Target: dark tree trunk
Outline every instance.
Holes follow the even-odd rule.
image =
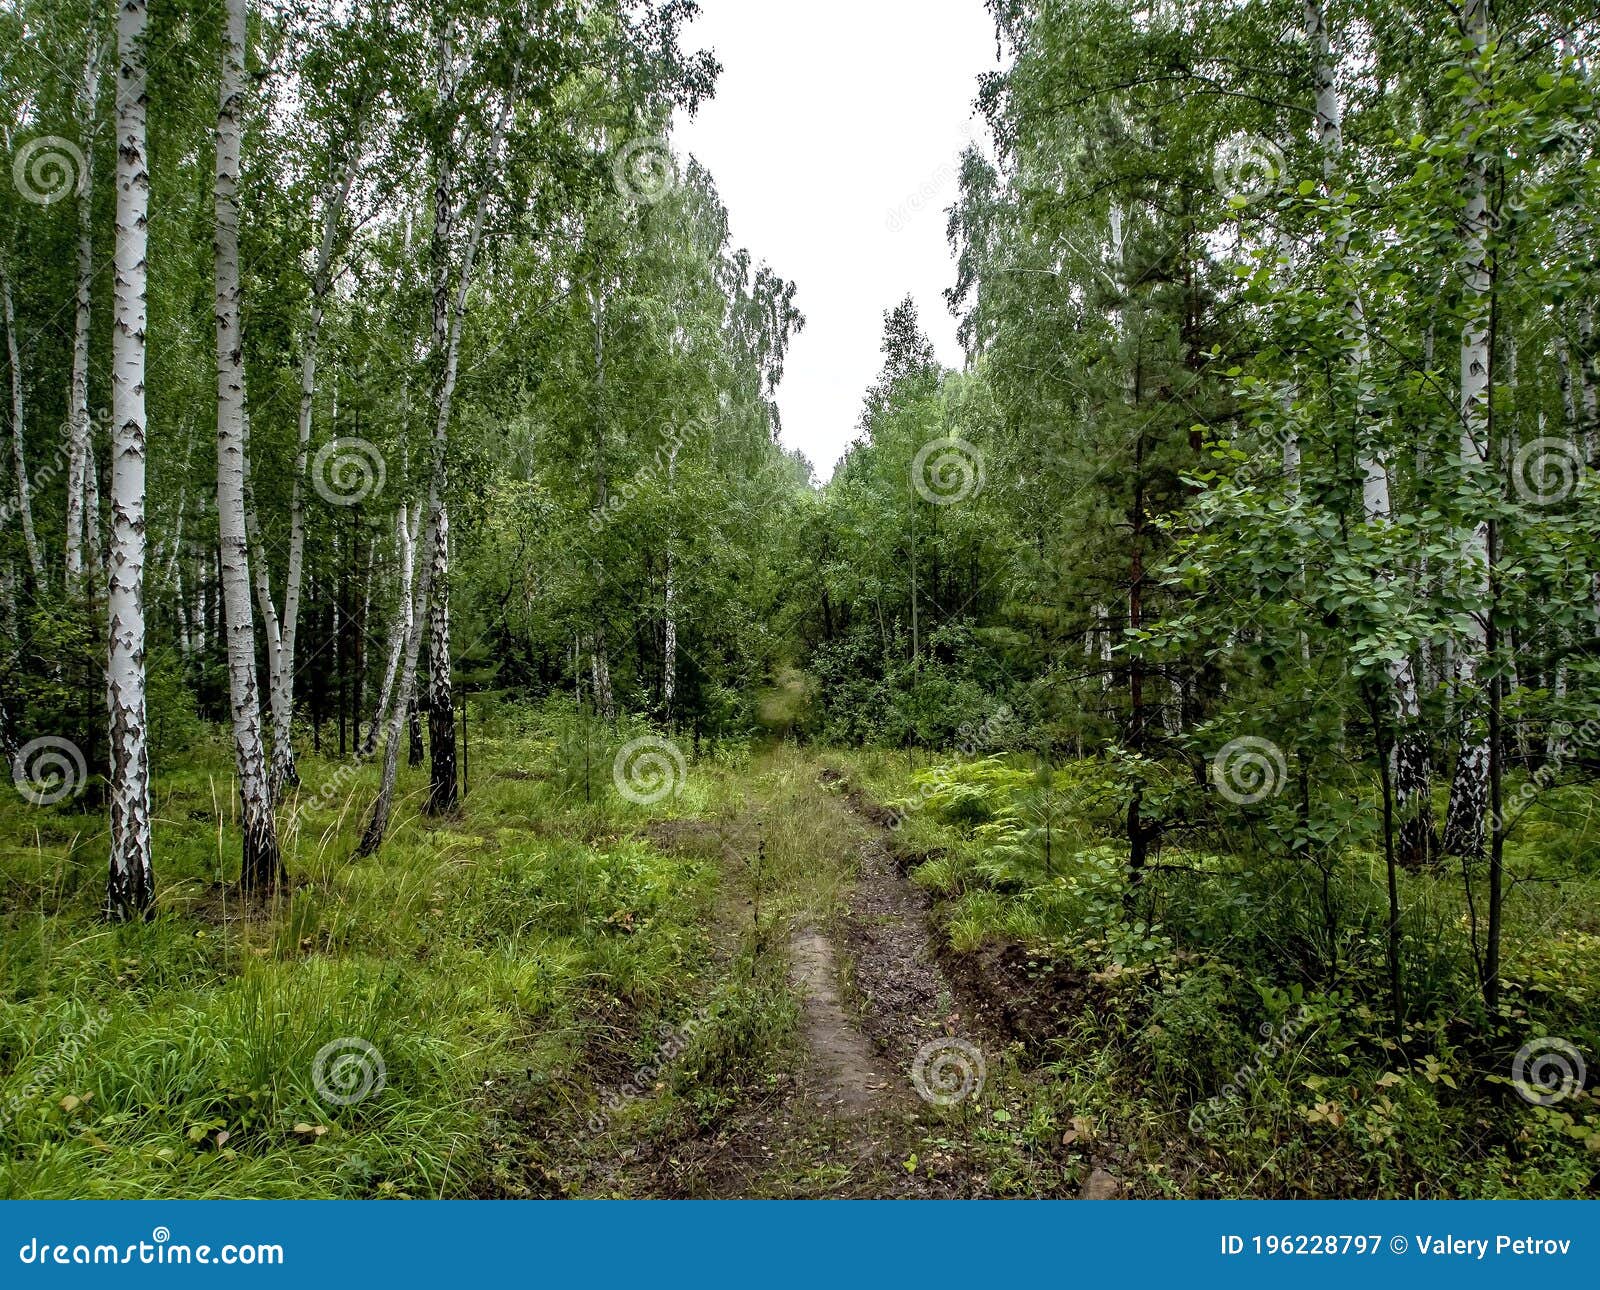
[[[409,697],[407,706],[408,716],[408,766],[414,767],[421,764],[426,756],[417,694],[414,690]]]

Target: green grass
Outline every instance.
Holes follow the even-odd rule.
[[[868,793],[902,814],[896,843],[936,902],[935,920],[954,951],[1020,944],[1038,977],[1072,983],[1066,1029],[1006,1091],[1016,1101],[990,1166],[1021,1179],[1061,1125],[1081,1116],[1118,1143],[1137,1195],[1585,1196],[1600,1184],[1600,1107],[1591,1091],[1542,1108],[1517,1099],[1509,1086],[1513,1053],[1530,1038],[1564,1038],[1594,1062],[1600,1051],[1600,788],[1576,783],[1540,795],[1508,840],[1503,1013],[1484,1019],[1473,980],[1468,910],[1458,867],[1401,876],[1407,1021],[1398,1039],[1390,1034],[1384,951],[1387,917],[1383,867],[1368,834],[1334,853],[1326,881],[1315,867],[1257,840],[1187,837],[1168,847],[1140,890],[1130,894],[1126,848],[1102,763],[1069,763],[1044,782],[1033,764],[1000,757],[962,762],[871,749],[833,756]],[[1239,1098],[1210,1103],[1248,1066]],[[1276,1034],[1292,1018],[1292,1037],[1264,1042],[1261,1026]],[[1196,1106],[1204,1117],[1197,1132],[1187,1122]]]
[[[215,744],[156,782],[157,916],[143,925],[111,926],[99,918],[106,845],[102,818],[63,806],[36,809],[9,795],[0,811],[0,1188],[5,1196],[452,1196],[539,1191],[541,1178],[508,1174],[493,1142],[513,1100],[580,1121],[598,1092],[582,1069],[600,1053],[626,1050],[661,1017],[677,1015],[705,985],[717,866],[657,850],[643,835],[650,820],[710,807],[721,774],[690,772],[682,795],[644,809],[620,798],[606,777],[586,804],[558,780],[551,740],[524,726],[474,742],[472,792],[463,815],[437,827],[416,817],[421,772],[403,772],[396,828],[377,857],[356,859],[352,849],[377,773],[305,758],[300,791],[278,811],[291,886],[268,911],[249,914],[225,885],[239,848],[226,756]],[[370,1043],[385,1065],[383,1088],[348,1106],[331,1103],[316,1089],[312,1067],[322,1046],[349,1037]]]
[[[460,815],[442,823],[419,818],[422,772],[403,770],[393,835],[375,858],[352,854],[377,771],[307,757],[301,787],[278,810],[291,884],[268,910],[243,910],[231,885],[239,844],[226,745],[205,741],[156,781],[157,913],[148,923],[117,927],[100,918],[106,851],[103,817],[73,802],[37,809],[8,793],[0,802],[0,1195],[55,1197],[433,1197],[651,1194],[663,1184],[648,1161],[692,1159],[696,1189],[751,1185],[761,1194],[815,1194],[882,1183],[832,1159],[834,1129],[801,1124],[762,1176],[717,1178],[719,1144],[785,1095],[800,1055],[782,948],[792,925],[836,927],[866,826],[817,777],[825,761],[904,815],[893,840],[934,902],[934,924],[957,953],[1022,946],[1032,988],[1065,982],[1069,1015],[1054,1041],[991,1052],[983,1100],[926,1119],[898,1169],[931,1179],[960,1165],[997,1196],[1070,1194],[1093,1159],[1110,1158],[1134,1195],[1584,1196],[1595,1189],[1600,1123],[1592,1098],[1530,1108],[1507,1089],[1510,1055],[1531,1035],[1563,1036],[1593,1058],[1600,1047],[1600,917],[1593,894],[1600,794],[1574,784],[1539,799],[1512,845],[1505,972],[1511,1008],[1484,1036],[1474,1011],[1459,874],[1405,875],[1405,965],[1413,1009],[1399,1041],[1388,1036],[1382,985],[1382,866],[1360,838],[1341,855],[1328,880],[1264,846],[1168,847],[1157,874],[1132,898],[1101,763],[1072,763],[1043,782],[1035,768],[998,759],[952,764],[877,750],[812,754],[788,746],[686,745],[679,791],[642,807],[617,792],[612,759],[645,729],[606,730],[561,711],[503,707],[475,720],[470,794]],[[319,1052],[341,1040],[362,1040],[383,1060],[383,1086],[346,1106],[313,1076]],[[1248,1067],[1238,1099],[1210,1102]]]

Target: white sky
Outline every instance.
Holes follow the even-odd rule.
[[[959,367],[962,355],[941,292],[954,282],[954,264],[945,239],[946,209],[956,197],[958,154],[985,130],[972,110],[979,75],[995,66],[994,31],[982,0],[700,0],[702,12],[684,36],[685,47],[713,49],[723,66],[715,98],[675,127],[674,146],[709,168],[730,214],[733,241],[797,284],[796,302],[807,324],[791,348],[778,396],[785,446],[802,450],[824,481],[852,439],[863,395],[878,370],[882,315],[909,291],[942,361]]]

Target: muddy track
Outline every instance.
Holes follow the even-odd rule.
[[[794,1068],[774,1075],[764,1091],[753,1089],[711,1132],[639,1146],[619,1192],[669,1197],[967,1197],[992,1195],[985,1174],[963,1150],[948,1151],[952,1113],[963,1123],[989,1080],[997,1078],[1027,1041],[1009,1011],[996,1005],[1014,982],[988,979],[977,959],[944,949],[928,894],[908,880],[893,848],[892,814],[826,769],[820,776],[837,808],[865,825],[851,853],[853,871],[834,919],[796,924],[777,942],[800,1013]],[[652,830],[658,843],[738,862],[741,829],[686,821]],[[1096,1166],[1079,1194],[1096,1198],[1116,1194],[1116,1180]],[[962,1107],[928,1104],[929,1085]],[[906,1163],[920,1155],[936,1160],[939,1168],[914,1170]],[[950,1084],[932,1077],[942,1056]]]
[[[844,940],[854,971],[854,983],[860,997],[862,1024],[909,1085],[911,1065],[919,1048],[938,1037],[962,1037],[997,1055],[1015,1033],[991,1012],[989,1001],[954,960],[932,924],[932,903],[927,893],[907,880],[904,867],[891,848],[893,813],[872,801],[835,771],[824,770],[823,783],[837,787],[847,808],[870,828],[857,853],[858,871],[845,918]]]
[[[839,771],[824,770],[823,783],[839,789],[848,808],[872,828],[858,852],[858,876],[848,901],[844,939],[852,962],[854,984],[861,997],[860,1023],[908,1085],[912,1064],[923,1044],[937,1050],[941,1039],[965,1038],[994,1062],[1007,1049],[1019,1056],[1038,1058],[1065,1029],[1068,1018],[1086,1003],[1081,983],[1065,978],[1042,983],[1022,965],[1027,956],[1020,946],[991,947],[977,954],[957,954],[933,926],[932,902],[927,893],[907,880],[905,866],[890,847],[895,815],[847,782]],[[1093,1163],[1078,1195],[1084,1199],[1112,1199],[1121,1193],[1118,1179],[1100,1163]]]
[[[802,1001],[803,1015],[802,1032],[810,1058],[810,1077],[804,1091],[821,1109],[833,1115],[866,1116],[889,1090],[889,1079],[866,1039],[845,1011],[838,986],[838,970],[831,942],[812,928],[797,930],[788,945],[791,983]]]
[[[874,827],[857,851],[857,873],[843,921],[842,939],[851,967],[859,1020],[879,1052],[894,1066],[904,1087],[911,1088],[911,1070],[919,1049],[942,1038],[961,1038],[990,1050],[999,1050],[999,1036],[975,1020],[974,1011],[961,1000],[941,966],[929,922],[929,902],[925,894],[904,879],[889,848],[884,831],[872,815],[847,796],[849,808]]]

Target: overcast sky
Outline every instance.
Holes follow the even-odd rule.
[[[779,399],[785,446],[802,450],[824,481],[852,438],[864,393],[877,371],[883,312],[910,292],[942,361],[958,367],[962,355],[941,292],[954,281],[953,262],[945,240],[945,210],[955,198],[958,154],[983,129],[972,110],[979,75],[995,66],[994,32],[982,0],[700,0],[702,12],[685,37],[686,46],[712,49],[724,65],[715,98],[675,129],[674,146],[709,167],[730,214],[733,239],[797,284],[797,304],[808,321],[789,353]]]

